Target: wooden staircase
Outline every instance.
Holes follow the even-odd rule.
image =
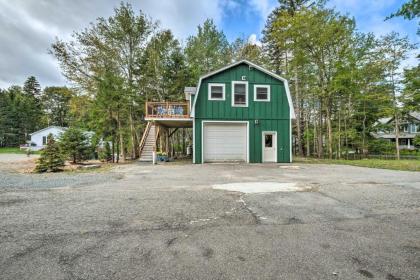
[[[148,122],[145,130],[140,143],[140,156],[139,161],[144,162],[152,162],[153,160],[153,153],[156,143],[156,127],[152,122]]]

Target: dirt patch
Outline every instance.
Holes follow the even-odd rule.
[[[27,201],[28,200],[16,198],[15,199],[1,200],[0,201],[0,207],[4,207],[13,206],[13,205],[23,203]]]
[[[358,271],[359,273],[367,278],[374,278],[374,276],[370,271],[362,269],[359,269]]]

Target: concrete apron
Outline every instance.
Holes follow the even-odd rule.
[[[289,183],[267,182],[244,182],[242,183],[236,183],[218,184],[212,185],[213,190],[214,189],[238,192],[245,193],[260,193],[281,192],[291,192],[304,191],[308,188],[303,186],[298,186],[297,183]]]

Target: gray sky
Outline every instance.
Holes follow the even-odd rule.
[[[119,6],[120,0],[0,0],[0,88],[5,88],[13,84],[22,84],[28,76],[33,75],[37,77],[42,86],[65,84],[65,80],[61,75],[55,59],[48,54],[48,50],[55,37],[62,39],[70,39],[71,33],[75,30],[80,30],[100,16],[106,17],[112,15],[114,7]],[[136,10],[141,9],[155,20],[160,20],[162,27],[170,28],[178,38],[184,39],[195,30],[197,25],[201,23],[207,18],[214,18],[216,22],[220,21],[222,12],[218,1],[191,0],[164,1],[158,0],[143,0],[139,1],[130,1]]]

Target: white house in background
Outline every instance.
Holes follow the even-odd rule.
[[[66,127],[53,126],[49,126],[45,128],[37,131],[30,134],[31,137],[30,144],[32,150],[39,150],[44,148],[44,147],[47,143],[47,138],[49,134],[52,134],[54,138],[55,139],[59,138],[61,134],[65,132],[68,128]]]

